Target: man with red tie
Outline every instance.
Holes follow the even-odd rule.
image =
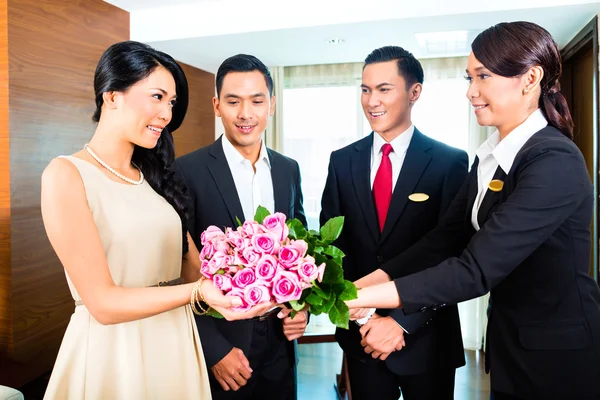
[[[337,244],[346,254],[343,266],[346,279],[354,281],[368,274],[412,245],[435,226],[446,210],[467,175],[468,158],[466,152],[447,146],[424,135],[412,124],[410,111],[422,92],[423,70],[418,60],[409,52],[398,46],[388,46],[375,50],[366,58],[362,76],[362,107],[373,131],[369,136],[331,154],[328,176],[322,199],[321,223],[337,215],[345,215],[345,225]],[[457,306],[448,306],[437,310],[406,316],[402,310],[376,310],[361,328],[352,322],[349,330],[337,329],[336,338],[345,353],[353,400],[374,399],[380,400],[405,399],[453,399],[455,370],[465,363]]]

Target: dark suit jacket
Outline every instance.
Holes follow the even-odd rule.
[[[486,363],[491,372],[491,389],[529,399],[548,398],[597,399],[600,395],[600,290],[589,274],[590,262],[590,226],[594,202],[592,185],[582,156],[575,144],[555,128],[546,127],[535,134],[518,153],[507,175],[499,167],[494,178],[505,181],[501,192],[487,191],[478,213],[478,220],[481,228],[476,234],[471,225],[471,212],[477,192],[477,160],[469,176],[438,227],[410,249],[384,266],[383,270],[395,278],[407,264],[417,269],[422,262],[440,261],[464,242],[470,239],[459,256],[446,259],[433,268],[395,280],[406,313],[433,308],[439,308],[491,292],[491,308],[488,325]]]
[[[333,216],[345,215],[345,224],[337,244],[346,254],[343,263],[345,278],[354,281],[368,274],[412,245],[434,227],[451,202],[467,175],[468,158],[465,152],[448,146],[429,138],[415,129],[399,176],[394,191],[383,232],[380,233],[370,180],[373,134],[331,154],[327,181],[322,200],[321,224]],[[438,367],[455,368],[464,364],[464,355],[457,308],[453,306],[437,313],[430,313],[407,317],[402,310],[377,310],[380,315],[390,315],[411,334],[405,335],[406,348],[393,353],[385,360],[388,366],[394,373],[402,375],[424,373]],[[336,338],[346,353],[356,358],[369,357],[360,344],[361,337],[356,324],[351,323],[350,330],[336,330]],[[411,193],[424,193],[429,195],[429,200],[422,202],[414,202],[408,199]]]
[[[215,143],[176,159],[178,172],[182,175],[193,203],[192,208],[193,217],[189,224],[190,234],[199,250],[201,249],[200,235],[210,225],[221,227],[237,227],[236,216],[241,222],[245,220],[235,184],[222,148],[222,140],[220,137]],[[231,351],[234,346],[241,349],[248,356],[251,344],[254,321],[237,321],[229,322],[225,320],[196,316],[199,333],[203,344],[203,350],[208,367],[212,367]],[[306,226],[306,221],[303,208],[299,166],[297,162],[268,148],[272,176],[275,207],[271,212],[282,212],[289,218],[297,218]],[[288,343],[293,349],[293,342]],[[285,372],[285,367],[279,369]]]

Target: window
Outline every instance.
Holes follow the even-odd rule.
[[[420,98],[414,105],[412,115],[414,125],[423,133],[432,138],[457,148],[468,151],[469,139],[469,109],[470,105],[466,99],[465,95],[467,88],[466,80],[462,79],[450,79],[426,81]]]
[[[319,230],[319,215],[321,207],[321,197],[325,185],[330,155],[332,151],[339,149],[361,138],[363,115],[360,103],[359,90],[358,86],[347,86],[285,89],[283,99],[283,150],[284,154],[296,160],[300,164],[304,202],[304,208],[310,229]]]

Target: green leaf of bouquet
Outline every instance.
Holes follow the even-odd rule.
[[[238,225],[238,226],[242,226],[243,224],[240,219],[236,216],[236,221]]]
[[[313,250],[315,254],[322,254],[324,250],[324,248],[320,246],[318,246],[314,247],[314,250]]]
[[[256,211],[255,213],[254,220],[259,223],[262,224],[265,218],[271,214],[267,209],[262,206],[258,206]]]
[[[299,300],[297,301],[301,302],[305,302],[307,297],[311,294],[312,294],[312,288],[306,288],[308,289],[304,289]]]
[[[336,301],[336,297],[334,296],[332,296],[328,299],[324,299],[322,307],[324,313],[329,313]]]
[[[319,315],[323,313],[322,306],[315,305],[311,305],[309,309],[310,314],[313,315]]]
[[[338,299],[328,312],[329,318],[332,323],[338,327],[345,329],[349,328],[348,324],[349,320],[349,310],[346,304],[342,300]]]
[[[207,313],[207,315],[212,317],[220,319],[224,319],[224,317],[217,311],[211,308],[210,308]]]
[[[293,219],[289,225],[288,224],[289,232],[289,237],[290,237],[294,239],[305,239],[307,236],[307,232],[305,228],[302,224],[298,219]]]
[[[305,307],[305,303],[304,302],[300,302],[296,300],[291,300],[289,302],[294,311],[300,311]]]
[[[340,282],[343,278],[343,270],[341,266],[334,260],[330,259],[331,260],[327,260],[325,269],[322,281],[326,283],[336,283]]]
[[[344,222],[344,216],[339,216],[329,220],[322,226],[320,230],[321,240],[328,244],[334,242],[339,236],[341,234]]]
[[[331,293],[326,286],[328,285],[323,285],[323,288],[319,287],[320,286],[314,285],[312,289],[315,294],[324,299],[328,299],[331,297]]]
[[[315,264],[319,267],[322,263],[326,263],[328,259],[326,256],[318,253],[312,253],[315,260]],[[311,254],[310,252],[309,254]]]
[[[225,270],[224,269],[220,269],[218,270],[217,270],[215,274],[221,275],[225,274]]]
[[[316,305],[318,306],[323,304],[323,298],[319,296],[319,295],[315,293],[312,293],[306,298],[306,302],[312,306],[312,305]]]
[[[342,293],[338,296],[338,299],[345,301],[352,300],[357,298],[357,289],[355,285],[351,282],[346,280],[345,279],[344,284],[345,287]]]
[[[310,230],[309,231],[310,236],[318,236],[320,233],[317,231],[312,229]]]
[[[324,251],[323,253],[330,256],[335,259],[340,259],[344,257],[345,255],[338,247],[331,245],[324,247]]]

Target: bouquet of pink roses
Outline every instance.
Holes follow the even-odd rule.
[[[258,207],[254,221],[246,221],[235,229],[228,227],[223,230],[215,226],[208,227],[201,235],[201,273],[210,280],[228,296],[238,296],[242,301],[241,311],[262,302],[274,301],[293,309],[292,315],[308,306],[309,312],[316,315],[326,313],[336,326],[348,329],[349,311],[344,301],[357,298],[356,288],[352,282],[344,280],[342,266],[343,252],[332,244],[342,232],[344,217],[331,218],[319,231],[307,231],[298,219],[287,220],[283,213],[272,213],[262,207]],[[220,317],[215,311],[211,310],[210,315]]]

